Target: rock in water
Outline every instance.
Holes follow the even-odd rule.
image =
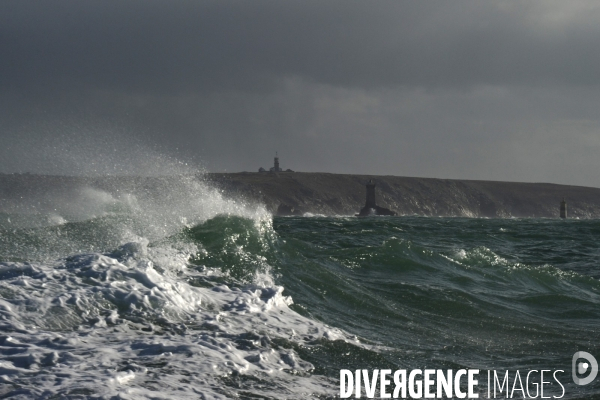
[[[305,213],[302,210],[297,207],[296,207],[281,203],[278,208],[277,211],[276,215],[279,216],[301,216]]]

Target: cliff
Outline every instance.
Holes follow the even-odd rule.
[[[185,190],[186,180],[198,179],[220,188],[225,196],[264,204],[272,213],[295,214],[354,215],[364,207],[366,198],[366,182],[371,178],[376,184],[376,203],[401,215],[486,217],[539,217],[558,218],[560,201],[565,198],[568,204],[568,218],[600,218],[600,189],[596,188],[542,183],[525,183],[380,176],[319,173],[282,172],[278,173],[212,173],[179,179],[175,177],[99,177],[93,178],[15,174],[0,174],[0,212],[43,212],[55,210],[58,205],[71,210],[77,207],[90,205],[86,197],[81,197],[82,188],[98,189],[112,195],[125,193],[129,190],[149,196],[176,197]]]
[[[403,215],[486,217],[538,217],[559,218],[559,203],[565,197],[568,204],[568,217],[573,218],[600,218],[600,189],[596,188],[542,183],[527,183],[423,178],[319,173],[252,173],[208,174],[207,178],[222,188],[227,195],[244,197],[250,200],[262,201],[273,213],[282,204],[298,212],[329,215],[354,215],[364,206],[366,193],[365,183],[372,178],[376,184],[377,204]]]

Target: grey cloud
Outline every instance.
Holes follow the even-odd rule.
[[[211,170],[253,170],[269,164],[275,151],[280,151],[283,167],[298,170],[500,180],[543,181],[600,186],[598,152],[600,144],[599,128],[600,7],[593,1],[335,1],[100,1],[56,0],[45,2],[6,1],[0,2],[0,138],[10,146],[0,147],[0,172],[23,171],[62,173],[144,172],[153,158],[193,160]],[[51,144],[59,150],[43,149]]]
[[[271,90],[280,78],[296,76],[319,83],[348,87],[427,86],[468,86],[482,84],[557,84],[598,85],[600,46],[599,9],[587,7],[588,2],[498,1],[423,2],[409,1],[302,1],[177,1],[93,1],[58,0],[41,3],[8,1],[0,3],[0,50],[10,59],[1,66],[2,86],[17,88],[28,85],[70,88],[88,85],[144,92],[177,93],[217,90]]]

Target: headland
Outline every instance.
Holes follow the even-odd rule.
[[[291,173],[211,173],[206,177],[224,190],[228,196],[239,196],[264,203],[272,213],[302,215],[306,213],[328,215],[353,215],[365,205],[365,184],[371,179],[377,184],[377,204],[393,211],[400,215],[506,218],[514,217],[559,218],[561,200],[565,198],[569,208],[569,218],[600,218],[600,188],[541,183],[528,183],[495,181],[463,180],[389,176],[297,172]]]
[[[565,199],[568,204],[568,218],[600,218],[600,188],[540,183],[529,183],[388,176],[296,172],[268,173],[242,172],[238,173],[215,173],[199,174],[191,178],[204,181],[221,189],[224,196],[252,203],[262,203],[274,215],[354,215],[365,206],[366,184],[371,179],[376,185],[378,206],[384,207],[400,215],[505,218],[517,217],[536,218],[559,218],[561,199]],[[117,192],[123,185],[137,188],[148,194],[178,190],[172,179],[163,177],[96,177],[92,178],[20,174],[0,174],[0,212],[22,212],[26,209],[40,211],[51,209],[58,199],[67,202],[75,196],[79,187],[96,188],[110,193]]]

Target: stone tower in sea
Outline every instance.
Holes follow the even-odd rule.
[[[376,207],[375,184],[371,178],[367,183],[366,186],[366,202],[365,207],[370,208],[372,209]]]
[[[355,215],[361,217],[373,215],[391,216],[396,215],[396,213],[386,208],[382,207],[376,205],[376,201],[375,190],[376,185],[371,178],[366,184],[366,202],[365,206],[361,209],[359,214]]]
[[[560,218],[567,218],[567,204],[564,198],[563,199],[560,203]]]

